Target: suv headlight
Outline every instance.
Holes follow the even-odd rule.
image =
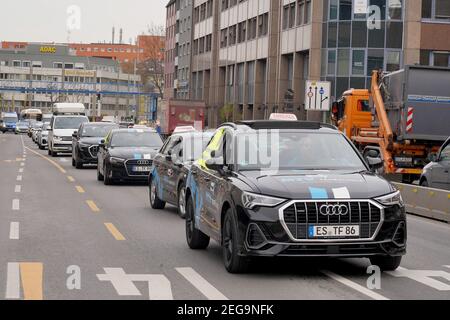
[[[89,148],[91,145],[83,143],[79,143],[79,147],[82,148]]]
[[[389,206],[398,205],[403,206],[403,200],[400,191],[396,191],[396,192],[377,198],[374,199],[385,206]]]
[[[111,164],[121,164],[125,162],[125,159],[114,157],[110,157],[109,160]]]
[[[253,208],[258,206],[267,207],[274,207],[286,201],[286,199],[277,198],[263,195],[246,192],[245,191],[242,195],[242,202],[245,208],[249,209],[253,209]]]

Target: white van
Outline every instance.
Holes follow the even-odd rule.
[[[86,116],[86,109],[82,103],[56,103],[53,107],[53,116],[50,122],[50,127],[48,137],[48,154],[54,157],[59,153],[72,153],[72,136],[75,131],[77,131],[81,124],[90,121]]]

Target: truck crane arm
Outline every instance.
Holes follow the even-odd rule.
[[[380,77],[380,71],[373,71],[372,75],[371,90],[372,95],[375,106],[376,113],[380,124],[379,129],[378,135],[382,139],[387,150],[392,151],[394,147],[393,134],[391,126],[389,120],[387,116],[386,110],[379,85]]]

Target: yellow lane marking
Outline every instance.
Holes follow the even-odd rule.
[[[75,179],[71,176],[67,176],[68,180],[71,182],[75,182]]]
[[[108,230],[113,236],[116,240],[121,241],[127,240],[125,238],[112,223],[105,223],[105,225]]]
[[[60,165],[54,161],[47,157],[27,147],[25,147],[26,149],[39,156],[48,161],[56,167],[57,167],[60,172],[64,174],[66,173],[66,170]]]
[[[42,300],[43,298],[42,282],[43,276],[43,263],[20,263],[20,271],[22,284],[23,288],[24,298],[26,300]]]
[[[85,191],[81,186],[77,186],[75,187],[78,192],[81,193],[85,193]]]
[[[94,201],[90,200],[87,200],[86,202],[87,204],[93,212],[100,212],[100,210],[97,205],[96,205]]]

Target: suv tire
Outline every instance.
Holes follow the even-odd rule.
[[[222,254],[224,263],[226,270],[230,273],[244,273],[248,271],[250,266],[250,258],[239,255],[238,242],[238,230],[237,223],[235,217],[231,208],[229,208],[226,213],[223,221],[222,230]]]
[[[370,258],[370,262],[374,265],[378,266],[381,270],[382,271],[393,271],[397,269],[400,265],[402,260],[402,256],[375,256]]]
[[[195,227],[194,207],[193,202],[191,197],[187,200],[186,211],[186,237],[188,245],[191,249],[196,250],[203,250],[207,248],[210,242],[210,237],[209,237]]]
[[[97,179],[98,181],[102,181],[104,180],[104,176],[100,173],[100,169],[98,165],[97,170]]]
[[[111,185],[113,184],[113,180],[114,179],[110,178],[110,170],[112,169],[109,169],[107,164],[105,164],[103,174],[104,172],[104,185]]]
[[[178,201],[178,211],[177,209],[179,216],[183,219],[185,219],[186,215],[186,193],[185,184],[183,181],[179,186],[177,195]]]

